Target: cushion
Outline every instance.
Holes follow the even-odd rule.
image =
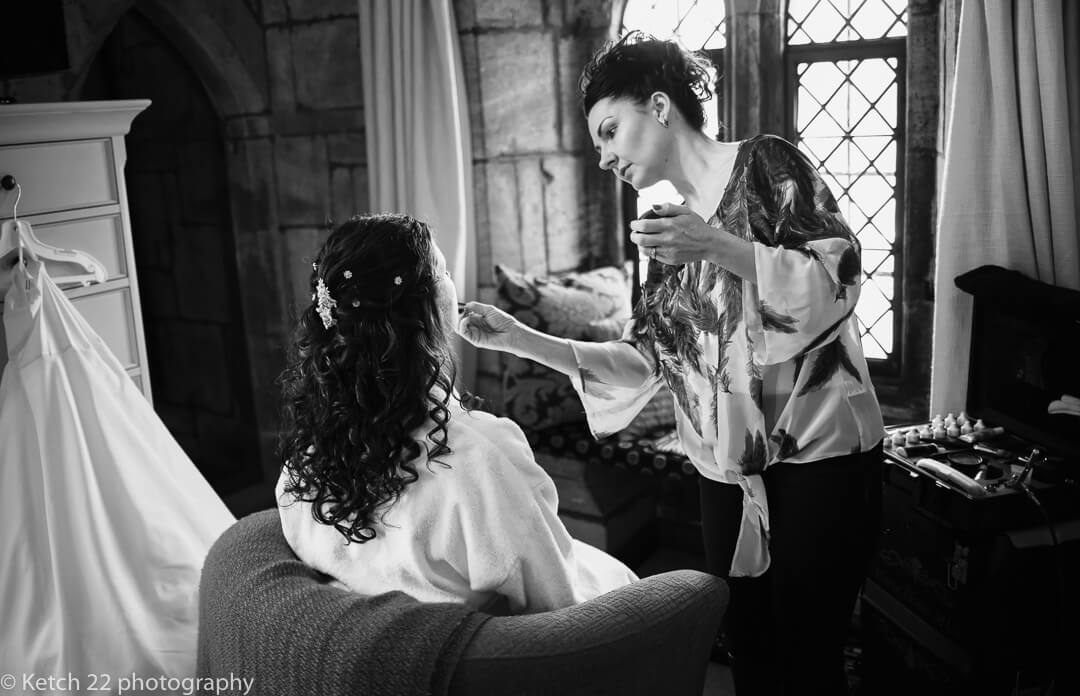
[[[631,315],[631,292],[629,276],[625,270],[610,266],[584,272],[569,272],[546,277],[522,273],[498,264],[495,268],[497,288],[496,305],[528,326],[558,337],[589,341],[587,333],[590,321],[616,319],[624,323]],[[526,429],[540,430],[568,423],[585,423],[584,410],[568,378],[562,374],[531,361],[503,354],[503,415],[513,419]]]
[[[658,432],[667,432],[673,430],[676,426],[675,408],[673,394],[666,386],[662,386],[632,421],[622,432],[633,437],[646,437],[654,435]]]
[[[615,318],[626,321],[632,314],[630,281],[625,271],[612,265],[585,272],[569,272],[546,277],[517,272],[502,265],[496,265],[497,305],[530,327],[562,338],[585,339],[589,323],[598,320]]]
[[[627,320],[621,318],[611,317],[591,321],[586,325],[585,332],[585,339],[590,341],[599,342],[621,339]]]
[[[672,431],[653,438],[632,438],[623,433],[595,440],[585,427],[574,424],[538,432],[530,431],[528,437],[538,461],[551,476],[569,478],[584,476],[587,471],[606,466],[621,470],[634,471],[651,479],[656,486],[657,500],[656,516],[660,519],[679,523],[700,524],[700,508],[698,486],[699,474],[682,450],[676,433]]]
[[[624,468],[652,475],[674,475],[686,478],[696,478],[698,473],[683,451],[674,432],[663,433],[654,439],[646,438],[629,438],[621,433],[598,439],[593,438],[587,428],[577,423],[565,426],[527,433],[528,441],[535,452],[553,455],[566,455],[575,460],[573,464],[574,470],[548,471],[550,475],[569,477],[580,475],[584,467],[604,464],[618,468]]]

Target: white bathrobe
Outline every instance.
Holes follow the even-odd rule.
[[[599,550],[571,538],[557,515],[558,499],[553,481],[535,460],[524,434],[514,422],[482,412],[465,412],[452,402],[447,436],[452,453],[438,458],[449,467],[422,458],[415,463],[420,479],[407,487],[377,527],[377,538],[365,543],[347,543],[338,531],[313,519],[310,503],[298,502],[283,492],[287,474],[283,471],[276,488],[284,535],[299,558],[357,592],[370,595],[399,590],[427,602],[462,602],[477,609],[491,606],[504,597],[513,613],[539,612],[577,604],[638,579],[624,564]]]

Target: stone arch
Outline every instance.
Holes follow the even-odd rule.
[[[260,114],[265,112],[268,102],[266,84],[260,85],[254,76],[262,61],[262,55],[249,52],[243,55],[224,29],[224,23],[215,21],[213,15],[220,12],[218,6],[222,3],[200,0],[140,0],[137,8],[161,30],[171,38],[180,52],[187,57],[196,73],[203,80],[204,86],[223,117],[245,114]],[[255,16],[232,14],[230,31],[261,35],[262,29]]]
[[[123,16],[134,8],[142,13],[172,42],[198,75],[222,118],[243,114],[259,114],[266,111],[268,100],[268,89],[264,79],[255,78],[266,74],[261,25],[245,3],[218,3],[212,0],[96,0],[88,3],[65,3],[70,69],[55,79],[35,77],[21,79],[31,100],[77,99],[83,88],[89,71],[105,42]]]
[[[126,12],[136,9],[171,42],[201,82],[222,123],[238,281],[260,447],[265,476],[272,484],[278,474],[273,455],[276,434],[276,398],[267,388],[277,376],[278,356],[286,330],[283,324],[285,285],[271,231],[277,228],[272,137],[265,122],[269,108],[269,89],[266,83],[264,28],[245,3],[222,3],[212,0],[103,0],[72,12],[67,21],[73,25],[72,69],[62,85],[67,99],[78,99],[93,63],[111,32]]]
[[[77,95],[81,90],[89,69],[103,44],[121,17],[132,9],[137,9],[165,34],[186,59],[199,77],[222,118],[236,115],[265,113],[268,101],[266,84],[260,85],[253,75],[264,72],[262,55],[231,40],[225,26],[218,4],[204,0],[114,0],[95,3],[96,14],[80,16],[86,27],[80,33],[88,43],[77,48],[77,64],[72,66],[73,81],[68,85],[68,96]],[[228,18],[229,28],[241,33],[261,36],[262,29],[256,18],[250,15],[231,13]]]

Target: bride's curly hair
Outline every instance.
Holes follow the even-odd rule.
[[[317,255],[310,280],[313,301],[303,311],[295,328],[286,368],[278,379],[283,401],[279,452],[290,475],[284,491],[312,505],[313,516],[318,522],[335,527],[347,540],[363,543],[376,537],[376,521],[418,477],[416,466],[425,449],[429,461],[451,452],[447,441],[448,407],[455,375],[448,335],[441,322],[432,236],[426,224],[405,215],[357,216],[335,228]],[[426,443],[416,438],[427,425]]]

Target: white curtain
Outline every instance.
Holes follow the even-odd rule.
[[[434,231],[462,300],[476,299],[475,235],[471,145],[465,82],[451,0],[359,0],[359,45],[361,53],[370,203],[371,212],[404,212],[428,223]],[[475,371],[475,354],[458,341],[459,385],[471,390]]]
[[[959,412],[965,405],[969,362],[972,298],[955,287],[954,277],[979,266],[994,263],[1048,283],[1080,290],[1080,248],[1077,153],[1080,148],[1080,115],[1076,106],[1078,37],[1076,4],[1071,0],[967,0],[962,3],[938,226],[930,413]]]

